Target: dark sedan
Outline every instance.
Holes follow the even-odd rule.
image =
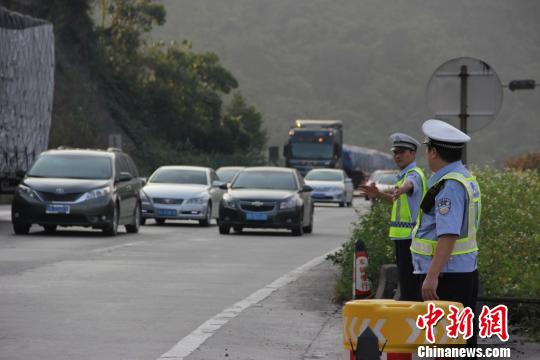
[[[221,234],[228,234],[231,228],[239,232],[246,228],[281,228],[290,229],[295,236],[300,236],[304,233],[311,233],[313,228],[314,205],[309,193],[312,189],[304,183],[303,179],[294,169],[273,167],[255,167],[245,169],[238,173],[221,201],[219,215],[219,230]]]

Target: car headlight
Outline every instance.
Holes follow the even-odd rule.
[[[34,200],[38,200],[42,201],[42,200],[35,190],[25,185],[22,185],[22,184],[18,186],[18,190],[21,195],[28,197]]]
[[[295,208],[296,206],[296,199],[294,198],[290,198],[280,203],[280,209],[286,209]]]
[[[193,204],[202,205],[206,203],[207,202],[207,198],[203,197],[199,197],[195,198],[187,199],[186,204]]]
[[[86,201],[99,198],[110,195],[111,193],[111,189],[109,186],[97,189],[85,193],[77,200],[80,201]]]
[[[222,203],[224,207],[231,209],[236,209],[236,202],[233,198],[228,195],[224,195],[222,199]]]

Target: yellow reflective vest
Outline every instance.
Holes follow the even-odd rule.
[[[393,204],[390,222],[389,238],[393,238],[410,239],[412,235],[412,230],[416,224],[416,219],[412,219],[412,217],[408,200],[407,194],[402,194]],[[397,182],[396,187],[399,187],[403,185],[407,179],[407,175],[412,172],[416,172],[421,178],[422,194],[421,198],[423,198],[427,190],[425,175],[422,169],[418,167],[413,167],[405,173],[403,177]]]
[[[450,172],[439,179],[438,183],[444,180],[454,180],[460,182],[464,187],[466,191],[468,199],[468,209],[467,232],[458,239],[455,244],[451,255],[458,255],[470,253],[478,250],[476,235],[480,220],[481,204],[480,188],[474,176],[466,177],[462,174],[457,172]],[[410,250],[415,253],[430,256],[434,255],[437,242],[437,239],[425,239],[417,237],[416,234],[421,224],[421,217],[422,211],[419,211],[418,221],[413,231],[413,237]]]

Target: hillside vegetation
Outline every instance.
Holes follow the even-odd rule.
[[[184,163],[216,166],[229,163],[251,164],[260,162],[262,153],[265,149],[266,135],[262,127],[262,115],[252,106],[248,104],[238,90],[238,82],[232,73],[221,64],[217,55],[211,51],[195,52],[187,41],[181,42],[148,41],[146,35],[155,27],[166,24],[166,10],[158,1],[149,0],[0,0],[0,6],[51,21],[54,25],[56,44],[55,92],[50,147],[61,145],[81,147],[107,147],[109,134],[121,132],[125,149],[133,154],[143,171],[147,173],[159,165]]]
[[[494,68],[505,85],[513,79],[531,78],[540,81],[540,3],[536,0],[479,0],[475,1],[413,0],[402,1],[356,0],[197,0],[190,1],[164,0],[168,15],[168,23],[152,32],[154,37],[169,40],[190,39],[195,49],[215,51],[243,85],[243,92],[265,115],[265,125],[269,131],[269,145],[280,145],[284,143],[288,127],[295,118],[341,119],[346,123],[346,142],[388,151],[387,137],[392,132],[406,130],[421,139],[420,124],[430,116],[426,104],[426,89],[429,78],[438,66],[454,57],[469,56],[484,60]],[[501,111],[496,120],[480,131],[472,133],[473,141],[468,155],[472,162],[482,163],[494,160],[501,164],[504,159],[531,150],[538,150],[540,90],[511,92],[506,88]],[[470,129],[478,128],[479,124],[470,124]]]

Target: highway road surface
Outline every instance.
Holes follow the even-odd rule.
[[[159,226],[150,221],[135,235],[123,233],[116,237],[103,237],[101,232],[79,228],[65,228],[52,235],[45,234],[40,227],[34,225],[29,236],[14,236],[9,219],[9,206],[0,206],[0,360],[62,360],[127,359],[131,360],[180,359],[189,355],[204,343],[209,336],[220,331],[229,320],[267,298],[270,294],[320,265],[325,254],[337,248],[350,237],[353,222],[359,217],[353,208],[342,208],[329,205],[316,207],[314,233],[295,238],[285,231],[247,231],[241,234],[219,235],[216,224],[206,228],[187,222],[172,222]],[[365,212],[369,205],[366,201],[355,199],[355,210]]]

